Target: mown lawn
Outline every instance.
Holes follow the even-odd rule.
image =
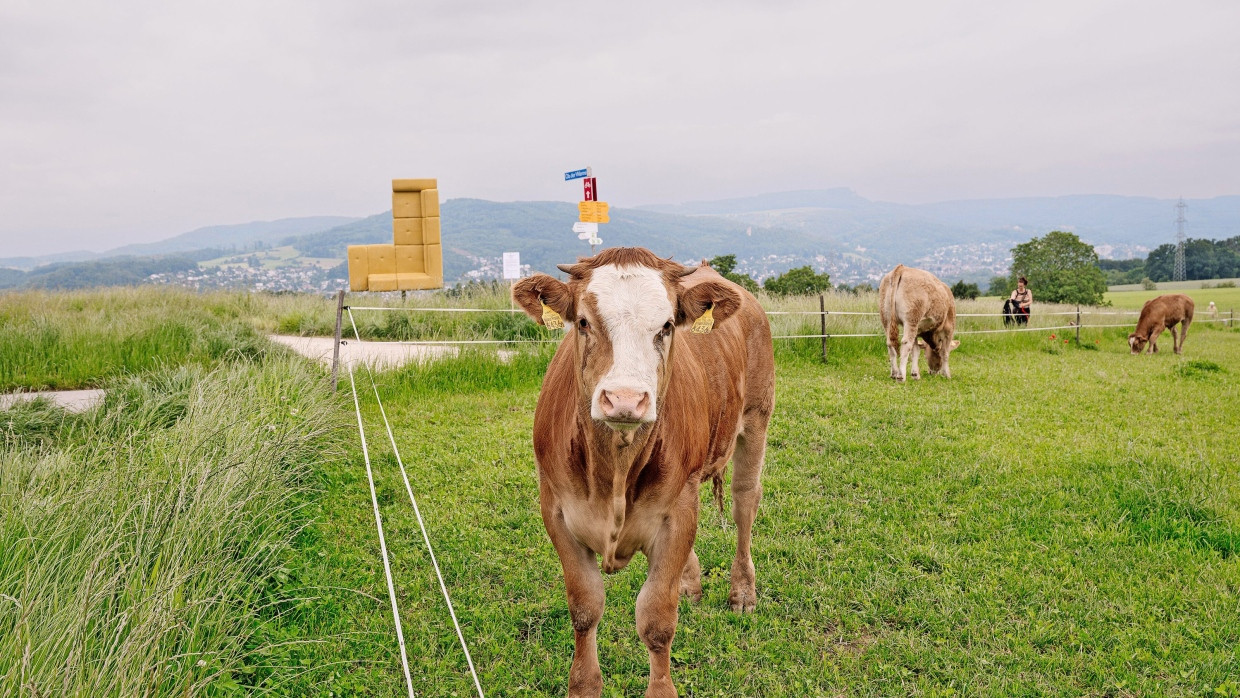
[[[954,379],[896,385],[887,378],[885,351],[875,340],[833,340],[828,364],[815,359],[815,340],[779,349],[778,394],[754,546],[760,597],[758,612],[741,618],[725,608],[734,532],[705,494],[697,548],[705,573],[705,597],[697,606],[682,602],[672,673],[682,694],[706,696],[905,695],[1240,695],[1240,431],[1236,411],[1240,333],[1204,328],[1190,337],[1185,355],[1129,356],[1122,329],[1085,331],[1081,348],[1039,334],[971,336],[952,358]],[[573,644],[558,562],[539,520],[530,428],[546,353],[505,365],[477,357],[381,374],[377,384],[488,695],[563,695]],[[319,608],[312,604],[280,630],[336,637],[332,642],[299,649],[295,660],[311,666],[345,661],[290,685],[291,693],[399,695],[403,689],[360,452],[349,461],[324,464],[325,491],[291,568],[299,585],[361,589]],[[363,370],[357,375],[417,693],[470,696],[472,685]],[[598,641],[607,695],[640,695],[645,688],[646,653],[634,630],[633,606],[646,570],[640,555],[628,569],[606,579],[608,602]]]

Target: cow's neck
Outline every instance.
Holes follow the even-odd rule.
[[[587,446],[587,463],[591,476],[591,497],[606,494],[622,502],[630,480],[638,474],[648,458],[659,426],[659,421],[643,425],[632,431],[617,431],[590,417],[590,406],[587,402],[579,410],[579,422],[583,425]]]

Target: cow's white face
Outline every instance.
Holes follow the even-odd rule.
[[[591,416],[617,429],[631,429],[657,419],[659,389],[666,372],[666,361],[674,337],[675,307],[661,271],[642,266],[605,265],[594,269],[587,287],[578,328],[590,349],[585,352],[584,375],[601,377],[592,388]]]
[[[686,279],[694,270],[639,248],[610,248],[574,265],[558,265],[571,277],[567,284],[544,274],[535,274],[514,284],[513,298],[533,320],[545,324],[563,319],[572,341],[561,345],[561,351],[573,347],[579,400],[589,400],[590,417],[631,435],[633,430],[658,419],[660,395],[669,388],[672,349],[677,327],[687,327],[710,310],[716,328],[741,308],[743,291],[707,269],[694,279]]]

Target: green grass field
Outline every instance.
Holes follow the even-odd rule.
[[[684,603],[674,653],[674,677],[685,695],[1153,695],[1240,694],[1240,624],[1236,624],[1240,571],[1240,441],[1235,413],[1219,406],[1235,402],[1240,333],[1209,329],[1194,334],[1186,356],[1130,357],[1119,329],[1086,331],[1082,350],[1042,335],[984,336],[953,354],[954,379],[896,385],[886,377],[885,351],[876,340],[834,340],[828,365],[814,361],[814,340],[780,350],[778,398],[765,479],[766,495],[754,538],[761,606],[754,616],[739,617],[725,609],[732,536],[720,514],[704,511],[698,546],[707,584],[701,605]],[[380,375],[379,386],[485,685],[492,695],[555,695],[563,693],[573,641],[557,561],[539,520],[529,437],[541,366],[534,356],[509,366],[475,358]],[[417,692],[469,695],[470,683],[363,374],[366,415],[402,600]],[[607,695],[639,695],[645,686],[646,654],[633,628],[633,604],[645,572],[641,561],[607,580],[608,604],[599,639]],[[352,562],[372,555],[359,462],[338,473],[341,499],[351,497],[357,508],[325,517],[329,537],[316,542],[303,573],[325,585],[363,582]],[[401,691],[396,659],[389,648],[385,664],[343,676],[393,695]],[[376,604],[366,628],[377,635],[390,624]],[[373,575],[365,591],[381,598],[383,579]]]
[[[1160,282],[1156,284],[1158,291],[1162,293],[1177,292],[1182,292],[1186,290],[1198,290],[1217,286],[1221,284],[1237,284],[1240,279],[1231,278],[1227,279],[1196,280],[1175,282],[1171,281]],[[1110,286],[1109,290],[1114,292],[1137,291],[1143,290],[1141,283]]]
[[[1186,288],[1179,290],[1164,289],[1160,283],[1160,289],[1153,291],[1134,290],[1130,291],[1112,291],[1105,294],[1105,298],[1118,308],[1133,309],[1140,309],[1145,302],[1155,297],[1171,293],[1182,293],[1193,299],[1195,306],[1195,319],[1200,320],[1206,317],[1206,309],[1209,302],[1213,301],[1223,317],[1229,317],[1230,310],[1240,311],[1240,288],[1221,288],[1201,289],[1199,285],[1195,288]]]
[[[777,400],[754,548],[759,592],[759,611],[743,618],[726,610],[727,578],[735,533],[704,495],[698,543],[706,592],[700,605],[682,602],[672,673],[683,696],[903,695],[1240,695],[1240,419],[1236,414],[1240,332],[1204,324],[1194,327],[1183,355],[1128,356],[1125,327],[1083,330],[1080,349],[1059,331],[970,335],[952,356],[953,378],[891,383],[881,340],[832,338],[824,365],[817,338],[777,343]],[[0,560],[0,694],[405,695],[392,624],[347,376],[335,397],[320,391],[322,373],[266,348],[258,334],[299,315],[314,330],[333,312],[322,298],[175,294],[130,300],[159,307],[126,330],[192,317],[243,337],[247,352],[182,352],[156,365],[127,358],[98,380],[115,394],[100,412],[73,418],[38,403],[0,414],[0,549],[24,551]],[[530,348],[503,364],[485,352],[379,374],[376,381],[488,696],[563,695],[573,642],[559,567],[539,518],[530,429],[548,349]],[[415,689],[420,695],[472,695],[468,674],[364,371],[356,374],[402,613]],[[641,558],[606,581],[608,601],[598,640],[607,696],[642,694],[647,655],[634,629],[633,606],[646,569]],[[40,296],[50,311],[38,320],[59,329],[96,326],[106,294]],[[538,337],[546,332],[521,319],[451,319],[424,331],[445,332],[483,322],[472,330]],[[27,348],[9,358],[11,375],[30,375],[43,358]],[[817,317],[780,316],[776,331],[816,332]],[[79,351],[112,346],[104,328],[80,340]],[[268,424],[288,435],[287,450],[263,444]],[[837,309],[867,309],[868,298],[829,297]],[[831,328],[865,329],[865,317],[838,316]],[[221,489],[210,474],[222,467],[243,479]],[[97,557],[96,549],[126,551],[141,540],[141,556]],[[780,309],[817,309],[817,298],[783,301]],[[362,332],[409,321],[369,318]],[[979,300],[961,311],[992,312],[994,304]],[[205,498],[183,498],[203,482]],[[1116,307],[1140,307],[1125,295]],[[202,596],[218,580],[220,595]]]

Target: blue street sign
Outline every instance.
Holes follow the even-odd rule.
[[[588,168],[566,172],[565,175],[565,181],[570,181],[575,179],[586,178],[588,175]]]

